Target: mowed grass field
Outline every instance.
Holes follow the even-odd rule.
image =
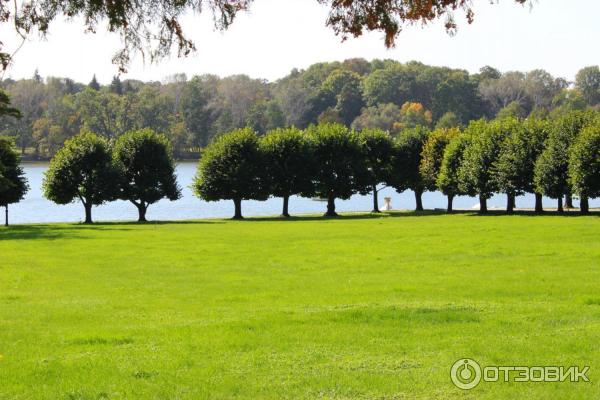
[[[600,399],[600,217],[460,214],[450,215],[400,213],[378,217],[354,215],[332,220],[305,218],[287,221],[264,219],[239,221],[213,220],[158,224],[28,225],[0,229],[0,399],[444,399]],[[474,359],[482,365],[525,365],[590,366],[589,383],[483,383],[468,392],[454,387],[448,374],[453,363],[464,356]]]

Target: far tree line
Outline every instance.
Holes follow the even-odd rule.
[[[67,78],[42,77],[37,71],[31,79],[3,80],[0,87],[10,95],[13,106],[21,111],[22,118],[0,117],[0,135],[13,137],[24,159],[51,159],[66,141],[83,130],[94,132],[111,141],[129,131],[146,128],[163,133],[172,144],[175,159],[198,159],[201,150],[216,137],[235,129],[249,127],[261,135],[273,129],[292,126],[302,129],[321,123],[338,123],[355,130],[380,129],[395,135],[405,129],[421,125],[429,129],[467,126],[470,120],[515,117],[555,118],[569,111],[600,108],[600,69],[596,66],[582,68],[572,83],[541,69],[525,72],[511,71],[502,73],[493,67],[484,67],[477,73],[471,74],[464,70],[430,66],[417,62],[402,63],[391,60],[366,60],[358,58],[337,62],[315,64],[304,70],[294,70],[284,78],[271,82],[242,75],[221,78],[215,75],[187,76],[180,74],[169,76],[161,82],[144,82],[116,77],[108,84],[102,86],[94,76],[89,83],[79,83]]]
[[[556,119],[503,117],[489,121],[483,119],[471,121],[464,129],[442,127],[430,130],[422,126],[404,129],[396,136],[380,129],[353,130],[339,123],[321,123],[302,130],[293,127],[273,129],[261,136],[249,127],[237,129],[216,138],[204,149],[193,186],[196,195],[205,201],[232,200],[235,208],[234,218],[242,218],[242,201],[279,197],[283,199],[282,217],[289,217],[289,198],[295,195],[321,198],[327,201],[326,217],[336,216],[335,201],[357,194],[373,194],[373,212],[379,212],[377,194],[384,187],[392,187],[399,192],[414,191],[416,211],[424,210],[421,198],[425,191],[441,191],[448,199],[447,211],[451,212],[454,197],[459,195],[478,196],[481,214],[487,212],[487,201],[494,193],[506,193],[506,213],[514,212],[516,196],[532,192],[536,197],[535,212],[542,213],[542,195],[556,199],[558,212],[564,211],[563,198],[570,208],[573,195],[579,197],[581,214],[589,214],[589,199],[600,196],[600,116],[595,110],[569,112]],[[166,136],[147,128],[128,132],[112,142],[99,135],[85,131],[68,140],[52,159],[43,184],[44,196],[60,205],[78,201],[85,207],[85,223],[92,223],[92,206],[118,199],[129,200],[139,211],[139,221],[145,221],[148,206],[163,198],[176,201],[181,195],[176,179],[171,144]],[[9,138],[0,139],[0,205],[5,207],[20,200],[28,190],[19,162],[20,156],[13,148]]]

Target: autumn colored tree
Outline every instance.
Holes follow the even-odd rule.
[[[400,130],[409,128],[413,128],[418,126],[429,127],[432,122],[432,115],[431,111],[425,109],[423,105],[419,103],[411,102],[405,102],[402,106],[400,110],[400,121],[398,127]]]

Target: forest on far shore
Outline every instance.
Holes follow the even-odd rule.
[[[203,75],[188,77],[184,74],[174,74],[159,82],[145,82],[115,77],[109,85],[100,85],[94,75],[89,83],[80,83],[67,78],[41,76],[37,71],[32,78],[19,80],[5,79],[0,85],[9,95],[13,105],[24,115],[19,119],[4,117],[0,118],[0,135],[12,136],[26,159],[47,159],[53,156],[66,140],[83,130],[94,132],[112,140],[133,129],[150,128],[165,135],[171,140],[176,159],[197,158],[201,149],[215,137],[236,128],[251,127],[260,135],[276,127],[293,126],[303,129],[314,123],[337,122],[356,129],[379,128],[396,134],[405,129],[421,125],[427,127],[465,127],[470,120],[508,116],[523,118],[531,116],[553,118],[573,109],[600,108],[600,69],[596,66],[585,67],[577,73],[574,83],[543,70],[502,72],[490,66],[483,67],[476,75],[460,69],[430,66],[417,62],[402,63],[392,60],[367,60],[358,58],[341,62],[317,63],[304,70],[293,69],[288,76],[273,82],[237,75],[221,78],[215,75]]]

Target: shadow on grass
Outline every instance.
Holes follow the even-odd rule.
[[[138,227],[147,227],[167,225],[202,225],[223,224],[229,221],[236,222],[284,222],[319,221],[369,220],[387,218],[419,217],[449,215],[465,215],[473,217],[496,217],[507,216],[546,217],[550,216],[559,218],[570,217],[600,216],[600,209],[590,210],[589,214],[583,215],[577,210],[571,210],[560,213],[556,211],[546,211],[542,213],[536,213],[532,210],[515,210],[512,214],[508,214],[503,210],[489,210],[485,213],[480,213],[476,210],[454,210],[449,214],[444,210],[435,210],[413,211],[386,211],[378,213],[371,212],[343,213],[335,217],[326,217],[321,214],[300,215],[287,217],[249,217],[235,220],[229,219],[219,219],[168,221],[150,221],[146,222],[124,221],[99,222],[92,224],[68,224],[62,223],[50,224],[12,225],[7,228],[0,226],[0,240],[45,239],[57,239],[67,237],[71,238],[88,239],[80,233],[87,231],[131,231]]]
[[[341,214],[336,217],[326,217],[320,214],[310,215],[302,215],[287,217],[249,217],[236,221],[250,221],[254,222],[267,221],[279,221],[283,222],[292,221],[311,221],[344,220],[378,219],[383,218],[422,217],[428,216],[451,215],[464,215],[480,217],[513,216],[524,216],[535,217],[542,216],[573,217],[584,216],[577,210],[565,211],[563,214],[556,211],[546,211],[542,213],[536,213],[532,210],[515,210],[512,214],[508,214],[503,210],[489,210],[485,213],[480,213],[476,210],[455,210],[448,214],[445,210],[439,210],[410,211],[386,211],[378,213],[345,213]],[[600,216],[600,210],[590,210],[589,216]]]
[[[537,213],[532,210],[515,210],[513,213],[509,214],[504,210],[489,210],[485,213],[480,213],[477,211],[465,212],[471,216],[484,217],[507,216],[519,216],[538,217],[542,216],[565,217],[577,217],[596,216],[600,216],[600,210],[592,210],[587,214],[581,214],[578,209],[574,209],[567,211],[562,212],[554,211],[545,211],[541,213]]]
[[[59,229],[57,226],[49,225],[14,225],[0,229],[0,241],[7,240],[23,240],[42,239],[51,240],[65,238],[69,238],[86,239],[86,237],[81,235],[81,230],[74,226],[61,226]]]
[[[87,239],[89,238],[81,234],[87,231],[133,231],[135,227],[163,225],[191,225],[222,224],[226,222],[222,220],[200,220],[198,221],[190,220],[188,221],[151,221],[142,223],[131,221],[100,222],[91,224],[75,223],[39,224],[11,225],[8,227],[0,227],[0,241],[5,240],[21,240],[42,239],[51,240],[64,238]]]

